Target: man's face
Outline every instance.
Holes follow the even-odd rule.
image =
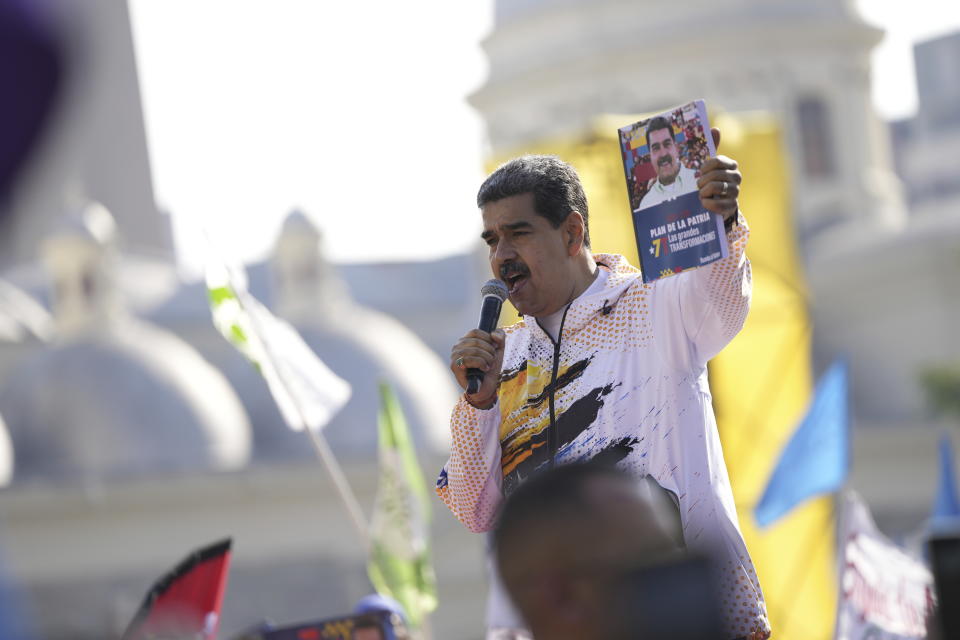
[[[656,169],[659,181],[663,184],[671,184],[675,179],[680,169],[679,151],[674,141],[671,130],[666,129],[657,129],[649,133],[648,140],[650,151],[651,161]]]
[[[489,257],[492,273],[507,285],[511,302],[521,314],[542,317],[557,311],[570,300],[574,286],[567,274],[570,267],[569,237],[564,224],[556,230],[546,218],[535,212],[533,193],[526,193],[489,203],[482,208],[484,230],[481,235],[489,248]]]

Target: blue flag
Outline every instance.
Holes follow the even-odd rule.
[[[951,441],[947,434],[942,434],[939,442],[940,464],[940,471],[939,484],[932,514],[933,519],[960,517],[960,502],[957,497]]]
[[[810,408],[783,451],[759,503],[753,512],[760,527],[766,527],[809,498],[822,494],[839,490],[845,482],[849,464],[849,442],[847,384],[847,366],[843,361],[834,363],[818,382]]]

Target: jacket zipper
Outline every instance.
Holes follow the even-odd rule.
[[[558,374],[560,351],[562,337],[562,333],[567,313],[571,305],[567,305],[562,316],[557,338],[556,340],[537,322],[546,335],[550,338],[554,345],[554,352],[551,379],[549,385],[548,403],[550,418],[548,437],[549,457],[549,468],[554,468],[556,454],[559,447],[559,434],[557,434],[555,408],[555,386]]]

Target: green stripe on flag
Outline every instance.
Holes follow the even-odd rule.
[[[228,300],[235,300],[237,297],[229,287],[223,286],[218,287],[208,288],[208,296],[211,304],[216,306]]]

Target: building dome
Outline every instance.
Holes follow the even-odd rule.
[[[229,469],[243,466],[249,457],[251,439],[249,423],[238,398],[223,376],[178,337],[131,320],[105,334],[45,347],[23,364],[0,394],[0,407],[7,419],[16,457],[15,481],[34,479],[104,478],[131,474],[206,469]]]
[[[174,335],[132,318],[124,307],[114,281],[116,270],[113,221],[105,207],[92,202],[45,240],[42,254],[54,288],[55,341],[38,349],[13,371],[0,394],[0,407],[9,428],[16,459],[15,481],[43,478],[91,478],[192,469],[227,469],[242,466],[250,456],[251,432],[245,412],[227,380],[186,343]]]
[[[380,403],[378,383],[385,380],[395,390],[417,444],[433,452],[446,451],[448,444],[448,418],[457,397],[453,382],[443,362],[411,331],[394,318],[359,305],[349,296],[347,287],[322,256],[322,235],[305,215],[295,211],[283,227],[270,264],[278,314],[290,321],[321,360],[352,387],[352,398],[325,429],[325,435],[338,453],[353,457],[375,452],[377,444],[377,416]],[[262,381],[252,367],[246,366],[243,372],[232,372],[230,378],[236,388],[240,389],[255,430],[255,450],[259,457],[277,459],[314,455],[305,437],[286,428]]]
[[[353,395],[345,408],[336,416],[327,429],[328,437],[335,447],[352,451],[373,451],[377,441],[377,413],[380,403],[378,384],[381,380],[391,385],[397,394],[418,444],[433,452],[447,451],[449,446],[449,416],[456,399],[456,392],[445,365],[411,331],[389,316],[367,309],[359,308],[341,324],[300,326],[299,330],[313,350],[332,366],[337,365],[336,373],[352,385]]]

